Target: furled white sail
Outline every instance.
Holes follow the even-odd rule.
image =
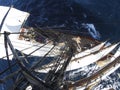
[[[68,66],[66,70],[67,71],[78,69],[81,67],[87,66],[88,65],[99,60],[105,56],[113,50],[118,44],[119,43],[112,45],[107,47],[100,51],[94,54],[91,54],[76,60],[71,60],[71,61]],[[46,65],[44,65],[46,66],[42,68],[44,69],[38,70],[40,69],[36,70],[38,69],[35,70],[39,72],[44,72],[44,73],[49,71],[51,66],[52,68],[53,66],[53,62],[52,64]],[[63,64],[63,62],[60,63]]]
[[[107,41],[103,42],[96,46],[90,49],[88,49],[79,53],[75,55],[72,59],[79,58],[84,57],[82,56],[88,55],[95,52],[99,50],[104,46]]]
[[[68,66],[66,71],[68,71],[72,69],[72,70],[77,69],[81,67],[87,66],[88,65],[92,63],[97,61],[105,56],[113,50],[118,44],[113,44],[115,45],[111,45],[111,46],[104,49],[95,54],[92,54],[82,58],[78,60],[76,60],[72,62],[70,62]]]
[[[98,51],[105,45],[107,41],[106,41],[104,42],[103,42],[97,45],[96,46],[81,52],[77,54],[73,57],[72,56],[72,60],[70,61],[72,61],[77,58],[81,58],[85,56],[96,52],[97,51]],[[50,63],[47,65],[43,66],[44,68],[48,68],[54,66],[54,63]],[[62,64],[64,61],[61,61]]]
[[[3,25],[1,29],[1,33],[5,32],[3,31],[12,32],[19,32],[21,27],[26,19],[28,18],[29,14],[29,13],[22,11],[19,10],[14,8],[11,8],[9,12],[4,21]],[[0,6],[0,24],[2,24],[2,21],[7,12],[8,12],[9,8],[9,7],[4,6]],[[10,38],[14,38],[14,39],[18,37],[18,35],[11,35]]]

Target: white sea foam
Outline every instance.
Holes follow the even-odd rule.
[[[86,28],[92,37],[96,39],[100,39],[101,37],[100,33],[96,30],[94,25],[92,24],[87,23],[87,24],[84,23],[82,24],[84,28]]]

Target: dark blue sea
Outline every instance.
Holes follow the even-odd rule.
[[[10,6],[13,5],[15,9],[16,8],[30,13],[30,17],[28,19],[26,23],[26,25],[36,27],[36,25],[40,26],[41,27],[63,27],[68,30],[72,33],[73,32],[79,33],[84,32],[84,29],[80,31],[81,25],[85,24],[90,25],[92,24],[97,32],[99,32],[99,37],[92,37],[101,40],[111,39],[109,40],[112,42],[120,41],[120,0],[0,0],[0,5],[6,6]],[[119,70],[116,71],[118,72],[113,74],[108,78],[113,80],[111,81],[109,81],[106,79],[107,84],[113,85],[114,89],[116,90],[120,90],[120,84],[119,84],[115,86],[114,83],[117,82],[119,83],[120,79],[118,77]],[[105,81],[101,82],[105,85],[100,87],[105,87],[106,85]],[[4,90],[3,88],[2,90]],[[63,30],[64,32],[64,29]]]
[[[8,6],[12,5],[16,8],[30,13],[31,14],[27,22],[27,25],[32,26],[39,25],[37,26],[43,27],[48,26],[50,27],[55,26],[59,26],[63,25],[72,32],[77,30],[77,32],[81,32],[80,29],[80,27],[81,23],[85,23],[94,24],[96,30],[99,31],[99,32],[101,36],[100,40],[110,39],[112,41],[116,41],[120,40],[120,35],[119,37],[120,29],[120,0],[0,0],[0,5]]]

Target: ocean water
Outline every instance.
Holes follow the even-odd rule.
[[[99,31],[99,32],[101,36],[100,40],[110,39],[112,41],[119,41],[119,37],[120,29],[119,25],[120,23],[120,1],[118,0],[96,0],[57,0],[0,0],[0,5],[8,6],[12,5],[16,8],[21,10],[26,11],[30,13],[30,17],[28,18],[27,25],[32,26],[39,25],[37,26],[43,27],[47,26],[49,27],[58,26],[56,27],[62,26],[66,27],[64,28],[70,30],[70,32],[76,31],[77,32],[84,32],[80,30],[80,27],[81,23],[85,23],[94,24],[96,30]]]
[[[6,6],[10,6],[12,5],[16,8],[21,10],[26,11],[30,13],[30,17],[28,19],[26,23],[26,25],[36,27],[36,25],[37,25],[41,27],[47,27],[45,26],[52,27],[63,27],[71,32],[82,33],[80,32],[85,32],[86,29],[80,30],[82,24],[83,25],[87,25],[90,27],[92,27],[92,34],[98,35],[98,37],[92,37],[101,40],[111,39],[110,40],[111,42],[115,42],[120,40],[120,0],[0,0],[0,5]],[[104,80],[102,80],[98,86],[93,90],[102,90],[102,88],[109,87],[113,87],[115,90],[119,90],[120,86],[119,72],[119,68],[115,73],[112,74]],[[90,34],[90,30],[91,30],[87,29],[89,32]],[[0,89],[3,90],[5,89]],[[99,35],[98,33],[99,31]]]

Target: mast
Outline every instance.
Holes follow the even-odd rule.
[[[45,80],[46,83],[51,86],[54,87],[55,90],[61,89],[61,87],[63,84],[64,74],[66,70],[66,69],[69,64],[71,60],[71,59],[76,51],[76,48],[73,43],[75,41],[68,40],[68,41],[65,46],[64,51],[59,55],[61,55],[59,59],[58,58],[58,62],[57,60],[55,64],[54,62],[54,68],[53,66],[54,69],[53,70],[49,70],[49,71]],[[61,61],[62,59],[64,63],[62,64],[60,63]]]

